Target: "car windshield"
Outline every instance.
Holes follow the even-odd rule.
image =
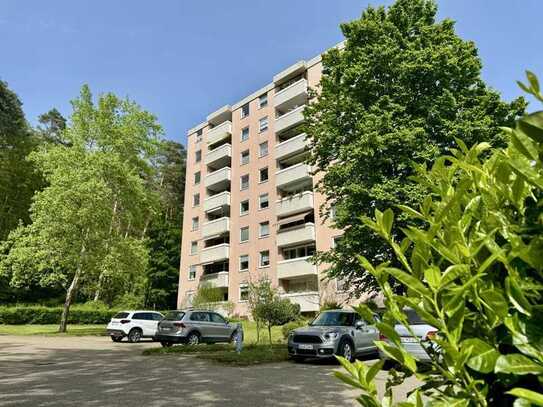
[[[311,324],[313,326],[352,326],[354,321],[354,314],[349,312],[323,312],[316,317]]]
[[[409,324],[412,325],[422,325],[426,324],[415,311],[411,309],[408,309],[404,311],[408,319]]]
[[[116,314],[113,318],[114,319],[122,319],[128,317],[129,313],[124,312],[120,312]]]
[[[165,315],[164,320],[171,320],[175,321],[180,320],[184,317],[185,313],[180,311],[173,311],[169,312]]]

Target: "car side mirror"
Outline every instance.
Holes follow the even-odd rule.
[[[358,329],[364,329],[366,325],[365,324],[362,320],[357,320],[355,323],[355,328]]]

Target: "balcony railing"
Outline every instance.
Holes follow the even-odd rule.
[[[280,200],[276,201],[276,215],[282,217],[289,216],[296,213],[308,211],[314,208],[314,195],[312,191],[306,191],[301,193],[286,197]]]
[[[306,102],[308,95],[308,91],[307,80],[302,79],[298,81],[275,93],[274,98],[274,104],[275,108],[281,108],[285,109],[291,106],[304,104]]]
[[[275,146],[275,156],[277,160],[281,159],[298,154],[308,149],[310,144],[306,134],[304,133],[298,135],[280,143]]]
[[[212,236],[217,236],[229,232],[230,228],[230,219],[227,217],[223,217],[218,219],[204,223],[202,226],[202,238],[208,238]]]
[[[224,144],[217,148],[207,152],[205,159],[205,164],[208,165],[219,164],[222,162],[228,164],[230,161],[232,154],[232,148],[230,144]]]
[[[300,305],[300,312],[315,312],[319,311],[320,307],[320,298],[318,292],[302,292],[300,293],[286,293],[281,295],[282,298],[287,298],[292,302]]]
[[[224,243],[218,245],[205,248],[201,251],[200,260],[202,264],[211,263],[219,261],[229,259],[229,243]]]
[[[225,191],[207,198],[204,201],[204,211],[211,212],[230,205],[231,199],[231,195],[229,191]]]
[[[276,118],[275,125],[275,132],[280,133],[289,129],[303,122],[304,120],[303,110],[306,107],[302,105],[294,109],[283,115]]]
[[[304,243],[308,242],[315,241],[315,225],[312,223],[305,223],[305,224],[297,226],[283,230],[283,232],[280,228],[277,232],[276,241],[278,247],[284,247],[296,244]]]
[[[228,288],[229,284],[229,273],[226,271],[221,272],[206,274],[202,275],[200,281],[208,283],[214,287],[219,288]]]
[[[229,185],[231,178],[231,170],[229,167],[225,167],[213,172],[206,175],[205,180],[205,187],[210,188],[218,187],[222,185]]]
[[[207,133],[207,144],[209,145],[214,144],[232,135],[232,124],[230,121],[226,121],[221,124],[211,129]]]
[[[304,163],[299,163],[276,172],[276,187],[281,188],[290,185],[310,181],[312,178],[311,171],[311,167]]]
[[[310,257],[301,257],[292,259],[281,261],[277,263],[277,275],[278,279],[287,279],[317,274],[317,266],[313,264],[309,261]]]

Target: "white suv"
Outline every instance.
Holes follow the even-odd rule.
[[[123,311],[116,314],[111,320],[107,326],[107,332],[108,334],[114,342],[119,342],[125,337],[127,337],[129,342],[137,342],[142,338],[154,338],[156,334],[158,322],[162,320],[163,316],[161,313],[153,311]]]

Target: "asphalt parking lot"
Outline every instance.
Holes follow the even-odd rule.
[[[4,336],[0,336],[0,406],[192,406],[346,406],[357,405],[354,400],[358,393],[331,376],[332,372],[340,367],[332,362],[320,362],[299,364],[288,362],[248,367],[226,367],[184,355],[152,356],[141,356],[143,348],[160,346],[151,342],[131,344],[125,342],[113,343],[106,337]],[[380,386],[384,387],[383,372],[378,376]]]

